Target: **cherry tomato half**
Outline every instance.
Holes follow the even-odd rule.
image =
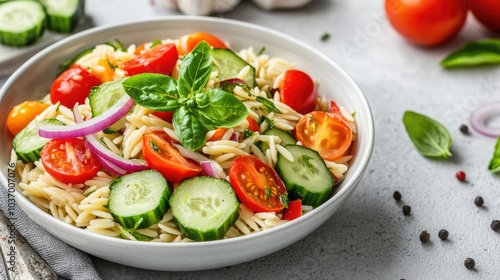
[[[299,70],[287,70],[284,75],[284,79],[279,88],[280,95],[281,101],[289,106],[293,109],[302,114],[305,114],[314,110],[316,105],[317,93],[315,85],[311,77],[307,74]]]
[[[157,45],[147,51],[146,51],[123,63],[122,67],[125,72],[127,76],[130,76],[143,73],[155,73],[167,75],[170,75],[177,62],[178,58],[178,54],[177,49],[174,44],[166,44],[162,45]]]
[[[49,105],[38,101],[26,101],[15,106],[10,112],[7,119],[7,127],[12,135],[14,136],[27,126],[34,118],[45,110]]]
[[[174,182],[179,182],[186,178],[193,177],[199,175],[202,170],[200,165],[196,162],[183,157],[175,146],[171,145],[174,141],[164,131],[153,131],[143,135],[143,154],[148,166],[160,172],[165,177],[167,181]]]
[[[301,199],[299,199],[292,201],[288,202],[288,207],[284,209],[283,215],[283,219],[285,220],[289,220],[290,221],[295,219],[301,216],[302,214],[302,203]]]
[[[251,117],[252,116],[247,116],[246,120],[247,120],[249,124],[247,129],[253,132],[257,132],[259,130],[259,126],[256,120]]]
[[[236,158],[232,163],[229,170],[229,174],[230,182],[240,202],[255,212],[278,212],[284,209],[283,199],[287,194],[286,187],[274,169],[253,155],[243,155]]]
[[[91,151],[87,148],[83,139],[79,138],[72,138],[70,139],[54,139],[49,141],[42,149],[40,153],[42,164],[48,173],[61,182],[74,184],[83,183],[95,176],[101,167],[100,163]]]
[[[152,112],[153,115],[167,122],[172,123],[173,116],[174,112],[170,111],[156,111]]]
[[[324,160],[334,160],[339,158],[346,154],[351,144],[353,135],[351,127],[341,117],[334,114],[318,111],[313,111],[300,119],[296,127],[295,132],[296,139],[301,142],[303,146],[310,148],[317,151]]]
[[[401,35],[414,44],[425,46],[435,46],[446,42],[454,37],[458,34],[465,22],[467,14],[467,9],[466,0],[414,0],[410,1],[406,0],[385,0],[385,11],[390,23]]]
[[[480,22],[486,27],[494,31],[500,32],[500,1],[496,0],[467,0],[468,7],[479,22]]]
[[[222,48],[226,49],[227,47],[225,43],[222,40],[211,34],[203,32],[197,32],[191,34],[185,35],[181,37],[177,46],[179,55],[184,55],[192,51],[200,42],[204,41],[208,43],[211,47],[216,48]]]
[[[63,105],[69,108],[73,108],[76,103],[83,104],[90,93],[92,87],[100,85],[102,81],[90,72],[78,65],[74,65],[59,75],[53,83],[50,90],[50,97],[53,104],[59,102]]]

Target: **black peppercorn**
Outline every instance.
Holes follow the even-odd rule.
[[[402,209],[403,209],[403,213],[406,217],[407,216],[411,214],[411,207],[407,205],[404,205]]]
[[[426,231],[428,230],[423,230],[420,234],[419,238],[422,243],[425,243],[429,241],[430,239],[430,234]]]
[[[470,258],[467,258],[464,262],[465,267],[468,269],[474,269],[475,265],[475,263],[474,259]]]
[[[492,231],[493,229],[496,232],[500,232],[500,220],[493,220],[491,224]]]
[[[438,235],[441,240],[447,240],[448,236],[449,236],[449,232],[445,229],[441,229],[438,234]]]
[[[395,191],[393,195],[393,197],[396,201],[400,201],[402,197],[401,193],[399,191]]]
[[[463,124],[460,126],[460,130],[463,134],[467,135],[469,134],[469,130],[467,125]]]
[[[483,198],[481,196],[477,196],[474,200],[474,202],[476,206],[481,207],[483,206],[484,202]]]

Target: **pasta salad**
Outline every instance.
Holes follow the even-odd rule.
[[[62,63],[63,71],[53,83],[49,93],[40,101],[27,101],[16,106],[9,115],[7,127],[14,136],[12,155],[20,181],[19,191],[42,210],[67,223],[98,234],[133,240],[165,242],[205,241],[242,236],[277,226],[299,217],[325,202],[347,171],[357,130],[353,114],[333,101],[319,97],[317,85],[313,78],[289,61],[267,55],[264,49],[256,53],[252,47],[236,51],[226,42],[211,34],[198,32],[175,39],[157,40],[125,48],[117,41],[95,46]]]

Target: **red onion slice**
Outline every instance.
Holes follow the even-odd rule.
[[[60,126],[44,124],[39,127],[39,134],[41,137],[55,139],[80,137],[99,132],[110,126],[119,120],[128,113],[133,106],[135,102],[127,95],[123,97],[115,104],[102,114],[87,121],[67,126]]]
[[[177,148],[182,156],[193,160],[197,162],[201,165],[203,172],[208,176],[216,178],[225,178],[227,177],[221,166],[215,161],[206,157],[199,153],[190,150],[186,148],[179,144],[173,144],[173,146]]]
[[[94,134],[84,136],[85,141],[88,148],[94,153],[101,164],[109,170],[116,173],[120,175],[124,175],[129,172],[135,172],[145,170],[150,168],[137,160],[129,159],[125,159],[119,156],[108,149],[98,140]],[[76,104],[73,113],[74,117],[77,124],[84,122],[77,108]]]
[[[479,107],[471,115],[471,119],[470,119],[472,127],[479,133],[484,135],[490,137],[496,138],[500,136],[500,127],[490,127],[486,125],[487,120],[495,116],[500,116],[500,100],[493,103],[489,103]]]

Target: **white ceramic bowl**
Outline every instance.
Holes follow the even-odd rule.
[[[65,242],[81,250],[104,259],[122,264],[146,269],[180,271],[208,269],[232,265],[258,258],[281,249],[308,235],[333,215],[351,194],[360,180],[368,164],[372,152],[374,137],[374,128],[372,116],[368,103],[361,91],[351,78],[336,64],[324,55],[300,41],[278,32],[260,26],[236,21],[214,18],[181,16],[100,27],[85,31],[62,40],[45,49],[30,59],[10,77],[0,92],[0,123],[5,124],[8,113],[14,105],[29,99],[38,99],[45,95],[58,72],[57,65],[62,61],[87,48],[118,37],[125,45],[150,41],[160,38],[177,38],[185,34],[197,31],[204,31],[212,33],[230,42],[233,48],[237,50],[251,46],[258,50],[265,45],[267,54],[282,57],[296,63],[297,67],[309,73],[319,82],[321,94],[336,101],[351,111],[356,112],[355,117],[359,130],[355,148],[355,156],[344,180],[332,198],[306,215],[279,227],[242,237],[208,242],[176,244],[137,242],[97,235],[67,224],[42,211],[18,193],[16,202],[34,221]],[[0,132],[1,145],[0,149],[1,183],[7,186],[6,167],[9,164],[12,138],[5,127]]]

